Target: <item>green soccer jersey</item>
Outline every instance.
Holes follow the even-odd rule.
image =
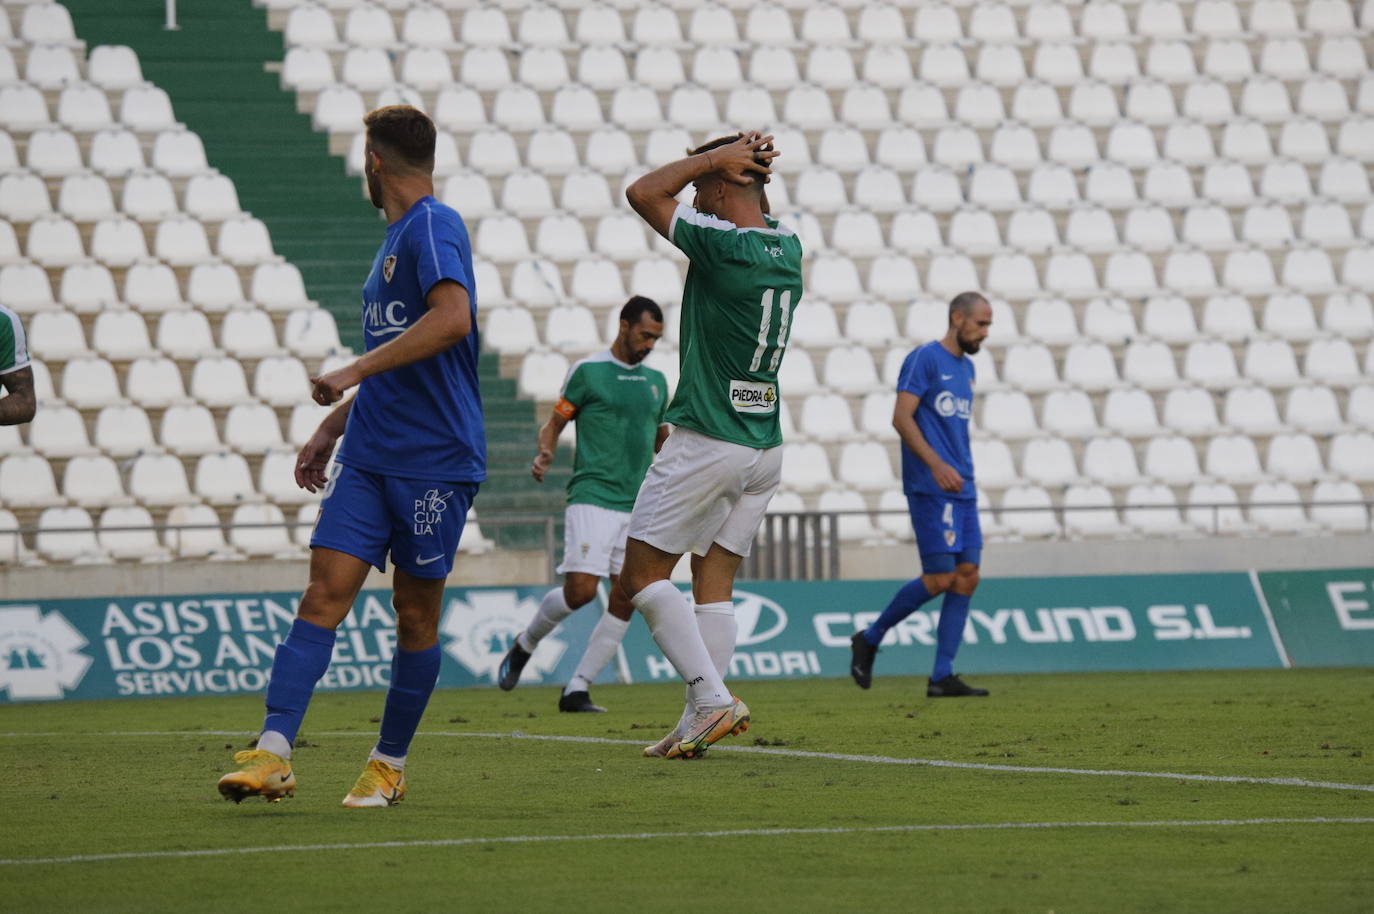
[[[671,221],[670,240],[689,257],[690,264],[684,288],[680,332],[680,380],[667,414],[668,421],[714,438],[758,449],[780,446],[778,369],[791,332],[791,316],[802,295],[801,244],[795,233],[766,216],[767,228],[744,228],[679,204]]]
[[[618,360],[608,350],[575,362],[564,384],[563,398],[576,407],[576,451],[573,474],[568,486],[568,504],[593,504],[612,510],[630,512],[641,484],[653,457],[657,428],[664,423],[669,391],[664,374],[641,363],[633,366]]]
[[[30,361],[24,329],[18,314],[0,304],[0,374],[5,374],[30,366]]]

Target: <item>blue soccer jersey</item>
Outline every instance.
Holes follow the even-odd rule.
[[[394,339],[427,312],[426,296],[438,282],[447,278],[464,286],[470,299],[472,330],[463,341],[430,358],[369,377],[362,382],[349,416],[338,460],[342,464],[382,475],[457,482],[482,482],[487,474],[483,412],[478,381],[477,293],[473,279],[471,247],[467,230],[458,212],[425,195],[389,228],[363,287],[363,329],[367,351]]]
[[[917,426],[935,453],[962,476],[964,483],[961,493],[946,493],[937,484],[929,467],[906,447],[902,447],[902,465],[904,488],[907,494],[939,495],[946,498],[977,499],[969,435],[975,373],[971,357],[951,355],[939,341],[932,341],[913,350],[904,361],[899,375],[898,390],[914,394],[920,401],[914,415]]]

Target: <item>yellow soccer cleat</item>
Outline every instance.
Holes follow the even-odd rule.
[[[403,769],[398,769],[378,759],[369,759],[367,765],[350,792],[342,801],[342,806],[355,808],[392,806],[402,801],[407,788],[406,777]]]
[[[250,796],[260,796],[269,802],[279,802],[286,797],[293,796],[296,783],[290,761],[268,751],[255,749],[237,752],[233,759],[239,766],[238,770],[225,774],[218,782],[218,791],[227,799],[239,803]]]
[[[725,708],[696,713],[687,733],[674,747],[682,758],[695,758],[704,753],[708,747],[727,735],[733,735],[746,731],[750,722],[749,708],[736,697],[733,704]]]

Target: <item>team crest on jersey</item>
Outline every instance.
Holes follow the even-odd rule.
[[[943,531],[945,540],[948,547],[953,547],[956,539],[956,533],[952,529]]]
[[[393,277],[397,258],[395,254],[385,256],[383,263],[383,270],[384,280],[389,283]]]

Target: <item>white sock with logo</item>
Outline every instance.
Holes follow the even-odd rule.
[[[378,760],[383,762],[395,769],[399,770],[403,770],[405,766],[405,756],[398,757],[385,754],[375,748],[369,753],[369,758]]]
[[[573,611],[567,605],[562,588],[555,588],[546,593],[541,602],[539,609],[524,631],[516,637],[522,649],[532,653],[542,638],[552,632],[555,627]]]
[[[689,700],[697,710],[710,710],[729,706],[733,699],[717,671],[704,642],[687,598],[669,580],[659,580],[632,596],[632,603],[646,618],[656,643],[687,684]]]
[[[588,690],[590,685],[613,658],[629,626],[629,621],[620,619],[607,612],[602,614],[591,636],[574,676],[562,694]]]
[[[736,642],[737,626],[732,602],[727,601],[708,604],[694,604],[694,614],[703,639],[718,675],[724,680],[728,673]],[[683,713],[674,732],[680,737],[685,736],[693,710],[689,699],[685,704]]]

